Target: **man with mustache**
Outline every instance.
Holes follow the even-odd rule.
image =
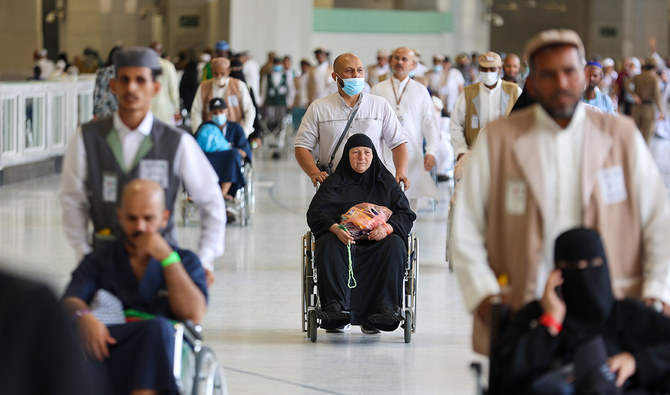
[[[526,84],[537,104],[511,114],[509,118],[491,122],[482,130],[469,161],[456,198],[451,249],[453,262],[467,308],[475,314],[475,351],[488,352],[486,330],[490,304],[499,301],[517,310],[532,300],[540,298],[553,264],[553,240],[566,229],[582,226],[597,230],[601,235],[609,260],[615,297],[643,298],[651,305],[669,314],[670,292],[670,213],[662,179],[641,135],[629,118],[597,112],[580,102],[585,84],[583,43],[577,33],[570,30],[548,30],[540,33],[527,42],[526,54],[531,70]]]
[[[191,136],[155,118],[150,110],[153,98],[162,87],[156,79],[161,70],[156,52],[148,48],[125,48],[114,54],[115,77],[110,83],[111,90],[117,96],[118,109],[115,113],[81,126],[73,136],[63,161],[63,175],[61,196],[63,224],[66,237],[76,251],[78,259],[122,236],[116,213],[123,188],[130,180],[137,178],[152,179],[164,188],[166,195],[166,207],[173,213],[181,182],[201,211],[200,257],[210,284],[214,281],[213,259],[223,253],[225,225],[224,202],[218,186],[218,178],[201,149]],[[176,244],[176,233],[173,227],[175,218],[171,215],[162,233],[170,243]],[[93,223],[94,232],[89,242],[89,218]]]
[[[63,304],[72,316],[81,337],[82,345],[93,370],[99,370],[99,393],[107,393],[104,388],[111,388],[113,394],[147,394],[176,393],[178,389],[172,370],[174,358],[181,358],[174,351],[174,328],[171,320],[200,322],[207,311],[207,289],[205,275],[197,256],[191,251],[179,249],[161,236],[160,230],[167,225],[171,213],[166,208],[163,187],[154,181],[135,178],[124,187],[117,214],[120,225],[123,230],[123,238],[86,256],[75,270],[63,296]]]

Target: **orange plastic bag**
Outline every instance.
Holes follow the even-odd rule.
[[[345,213],[341,215],[340,224],[346,228],[355,240],[362,239],[366,239],[369,233],[378,226],[386,223],[392,214],[391,210],[385,207],[369,203],[359,203],[352,207]]]

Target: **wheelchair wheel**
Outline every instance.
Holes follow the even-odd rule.
[[[311,294],[313,287],[313,282],[311,261],[312,257],[311,244],[311,232],[308,231],[302,238],[302,276],[301,280],[303,297],[302,298],[302,332],[308,332],[308,321],[309,319],[308,314],[311,301]]]
[[[404,327],[404,339],[405,343],[410,343],[411,341],[412,334],[413,330],[413,315],[411,310],[406,308],[405,313],[405,319],[403,327]]]
[[[311,342],[316,342],[317,338],[317,332],[318,326],[317,322],[316,311],[314,310],[310,310],[308,314],[309,319],[308,326],[308,331],[309,337]]]
[[[212,350],[208,347],[203,347],[198,354],[196,362],[196,376],[194,381],[193,390],[193,395],[222,395],[226,393],[225,383],[223,377],[220,367]]]

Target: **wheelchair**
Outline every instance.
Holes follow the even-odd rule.
[[[302,238],[302,331],[306,332],[311,342],[317,342],[317,330],[321,321],[317,316],[321,309],[317,287],[318,281],[317,266],[314,258],[315,240],[310,230]],[[407,244],[408,248],[403,281],[404,296],[403,301],[403,312],[404,320],[402,326],[404,330],[404,343],[410,343],[412,335],[416,329],[416,303],[418,279],[418,272],[419,252],[418,239],[415,234],[409,234]]]
[[[247,226],[250,221],[252,214],[255,210],[255,184],[254,169],[250,160],[243,159],[241,170],[245,181],[245,185],[239,188],[236,192],[233,200],[226,202],[226,209],[232,213],[242,226]],[[197,207],[190,199],[185,190],[183,190],[182,205],[181,209],[182,217],[182,225],[187,227],[191,223],[196,221],[198,217],[198,211]]]
[[[190,321],[178,322],[174,324],[175,336],[173,373],[179,386],[180,394],[187,395],[222,395],[227,394],[226,382],[220,366],[213,351],[208,347],[203,345],[201,327]]]
[[[292,113],[284,106],[278,105],[271,105],[262,108],[262,115],[259,121],[261,131],[261,135],[269,148],[273,159],[279,159],[287,146],[291,146],[288,143],[294,132],[293,119]]]

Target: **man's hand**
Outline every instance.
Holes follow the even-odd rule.
[[[396,173],[396,180],[398,183],[403,182],[404,184],[404,190],[408,190],[410,187],[410,182],[408,176],[403,173]]]
[[[88,313],[78,318],[77,325],[85,350],[89,356],[93,358],[97,361],[102,362],[105,358],[109,357],[109,352],[108,345],[116,344],[116,339],[112,338],[107,327],[92,314]]]
[[[324,171],[316,170],[318,171],[314,172],[309,175],[312,182],[315,187],[316,187],[318,183],[323,183],[328,176],[328,174]]]
[[[139,251],[145,251],[156,260],[161,261],[169,256],[172,251],[172,248],[162,236],[158,233],[150,233],[146,232],[132,238],[131,241],[136,249]]]
[[[617,373],[616,382],[616,386],[621,387],[629,377],[631,377],[636,371],[636,362],[632,354],[628,352],[622,352],[607,359],[610,367],[610,371],[614,373],[615,372]]]
[[[667,316],[670,316],[670,305],[669,305],[658,299],[654,298],[646,298],[645,297],[644,302],[648,307],[652,308],[656,311],[662,313]]]
[[[503,295],[489,295],[476,307],[475,313],[484,323],[489,323],[491,316],[491,306],[493,301],[496,300],[498,301],[495,303],[501,303],[506,304],[509,302],[501,297]]]
[[[378,241],[384,239],[389,234],[388,230],[387,225],[390,227],[391,226],[387,224],[381,224],[371,231],[368,236],[368,239]]]
[[[238,151],[240,154],[242,158],[246,158],[247,157],[247,153],[243,150],[242,149],[238,149]]]
[[[344,229],[337,224],[333,224],[329,229],[332,233],[334,233],[343,244],[355,244],[355,242],[353,236],[345,229]]]
[[[210,288],[215,281],[216,277],[212,270],[211,271],[205,268],[206,280],[207,287]]]
[[[434,156],[430,154],[426,154],[424,158],[424,170],[426,171],[430,171],[435,165],[435,163],[436,161]]]

